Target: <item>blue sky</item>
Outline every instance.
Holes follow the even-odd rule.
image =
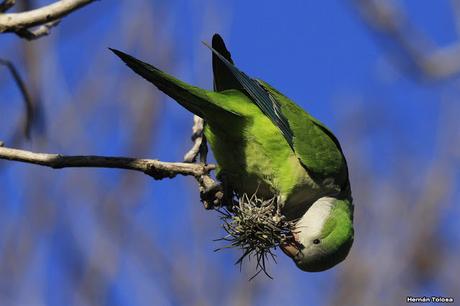
[[[448,97],[459,95],[455,79],[436,83],[420,83],[404,73],[390,59],[382,42],[370,32],[348,1],[246,1],[171,0],[156,1],[154,18],[163,17],[152,22],[158,31],[174,42],[173,63],[170,72],[179,78],[198,86],[211,88],[210,52],[200,41],[210,41],[213,33],[218,32],[223,35],[238,67],[250,75],[267,81],[331,128],[341,141],[347,156],[353,156],[349,163],[357,210],[362,212],[377,211],[380,197],[389,179],[399,188],[406,188],[413,193],[412,201],[423,193],[421,178],[432,164],[443,156],[438,150],[438,128],[444,119],[443,107],[459,110],[445,101]],[[219,230],[218,214],[205,212],[200,208],[192,178],[180,178],[158,182],[148,181],[135,205],[127,206],[126,211],[140,226],[151,229],[151,240],[161,240],[168,252],[177,251],[177,244],[194,250],[193,259],[204,255],[214,265],[218,265],[228,280],[246,280],[232,264],[237,253],[214,253],[215,243],[210,241],[220,236],[218,232],[206,232],[211,228]],[[98,1],[66,18],[51,34],[56,36],[53,47],[62,71],[61,84],[67,88],[49,86],[46,104],[55,107],[66,106],[66,96],[76,91],[82,76],[98,69],[90,64],[95,55],[106,51],[110,77],[132,73],[104,48],[114,47],[137,55],[138,49],[123,45],[124,34],[139,42],[152,35],[147,26],[139,33],[113,33],[113,29],[127,11],[134,16],[142,13],[143,1]],[[77,236],[92,236],[98,220],[89,208],[70,211],[84,202],[97,203],[99,199],[87,199],[83,193],[69,197],[60,193],[60,179],[79,171],[71,169],[62,171],[46,170],[46,176],[55,177],[55,184],[49,192],[51,201],[62,201],[57,213],[67,214],[44,239],[37,251],[36,262],[31,263],[30,282],[43,282],[46,304],[63,305],[72,300],[72,280],[67,279],[69,269],[79,270],[86,260],[79,257],[79,247],[86,246]],[[132,138],[123,117],[122,103],[136,103],[118,96],[109,109],[106,104],[93,105],[94,111],[104,117],[81,126],[84,145],[77,143],[70,147],[65,140],[49,139],[45,149],[51,152],[124,155],[126,139]],[[324,305],[323,296],[336,291],[336,277],[344,267],[319,274],[308,274],[297,271],[288,259],[280,257],[280,263],[272,268],[274,275],[282,275],[280,282],[297,284],[294,290],[277,290],[276,283],[267,284],[261,281],[255,305],[303,305],[306,298],[316,305]],[[158,107],[160,114],[151,135],[155,139],[148,156],[170,161],[180,160],[188,145],[191,115],[170,99]],[[160,301],[167,296],[165,287],[158,285],[146,289],[138,287],[146,276],[129,251],[125,251],[113,282],[106,293],[106,305],[145,305],[132,296],[149,293]],[[403,1],[403,6],[409,13],[411,20],[439,44],[450,44],[455,38],[454,23],[450,13],[449,0],[437,1]],[[13,224],[28,206],[23,184],[17,184],[17,178],[26,176],[31,166],[8,165],[0,168],[0,177],[7,209],[4,220]],[[0,139],[8,138],[21,109],[0,101],[1,121]],[[441,234],[458,243],[459,226],[452,222],[460,213],[452,204],[447,206]],[[122,172],[111,170],[96,170],[101,185],[108,190],[116,187]],[[16,58],[13,51],[18,39],[11,35],[1,35],[0,40],[0,57]],[[18,94],[5,75],[0,75],[0,97],[4,101],[19,100]],[[356,248],[365,248],[368,237],[358,230]],[[364,194],[366,183],[371,183],[373,203],[362,203],[360,199],[370,199]],[[459,175],[456,171],[454,182],[454,195],[446,199],[450,204],[459,193]],[[138,56],[154,64],[161,62],[156,56],[143,53]],[[210,223],[199,230],[190,230],[191,224],[197,220]],[[53,63],[43,55],[44,70],[54,71]],[[136,236],[132,233],[117,242],[129,245]],[[53,128],[52,110],[47,109],[47,129]],[[33,141],[25,144],[26,148],[43,150],[39,143]],[[164,305],[182,305],[182,301],[171,298]],[[155,40],[154,50],[162,50],[162,40]],[[133,82],[145,82],[132,74]],[[107,125],[104,130],[99,128],[102,121]],[[18,63],[23,74],[23,63]],[[107,96],[114,87],[108,87]]]

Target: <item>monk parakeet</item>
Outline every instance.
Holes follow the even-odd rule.
[[[259,197],[269,198],[276,197],[282,212],[287,219],[296,220],[294,235],[296,242],[282,245],[283,251],[294,260],[297,267],[305,271],[315,272],[329,269],[345,259],[353,243],[353,207],[347,165],[345,158],[338,140],[327,127],[288,98],[264,81],[250,77],[236,67],[221,37],[215,33],[212,42],[214,85],[214,91],[205,90],[185,83],[149,64],[117,50],[111,50],[133,70],[188,110],[204,119],[206,123],[205,134],[218,165],[218,172],[238,195],[257,193]]]

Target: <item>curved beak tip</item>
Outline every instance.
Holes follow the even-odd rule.
[[[299,250],[297,247],[292,244],[288,243],[287,243],[280,246],[282,251],[288,256],[292,258],[293,258],[298,254]]]

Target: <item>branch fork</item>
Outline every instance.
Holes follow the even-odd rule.
[[[203,163],[171,162],[166,162],[153,159],[149,159],[122,157],[86,155],[82,156],[68,156],[59,154],[39,153],[23,150],[5,147],[0,140],[0,159],[22,162],[49,167],[55,169],[80,167],[114,168],[132,170],[142,172],[157,180],[176,177],[178,175],[193,176],[199,184],[200,196],[205,208],[210,209],[220,206],[222,204],[224,197],[223,187],[210,176],[210,172],[216,169],[216,165]],[[197,155],[201,154],[200,159],[205,160],[206,151],[198,150]],[[194,150],[198,137],[196,137],[192,150]],[[203,135],[199,147],[203,147]]]
[[[15,5],[15,0],[3,0],[0,4],[0,33],[14,33],[23,38],[30,40],[36,39],[49,34],[49,30],[58,24],[62,18],[75,11],[95,1],[96,0],[61,0],[33,10],[16,13],[3,13]]]

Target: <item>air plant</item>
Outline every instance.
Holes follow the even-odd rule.
[[[216,249],[216,251],[231,248],[241,248],[244,254],[234,263],[240,265],[240,269],[245,259],[251,260],[251,256],[256,259],[256,273],[249,279],[252,279],[263,271],[270,278],[272,278],[267,271],[266,262],[271,258],[276,264],[276,255],[273,251],[278,247],[284,243],[294,241],[293,232],[296,220],[287,220],[282,214],[278,203],[276,197],[266,200],[259,198],[254,193],[250,198],[244,193],[234,205],[231,209],[223,208],[217,209],[222,215],[223,227],[227,235],[216,241],[226,241],[230,243],[229,245]]]

